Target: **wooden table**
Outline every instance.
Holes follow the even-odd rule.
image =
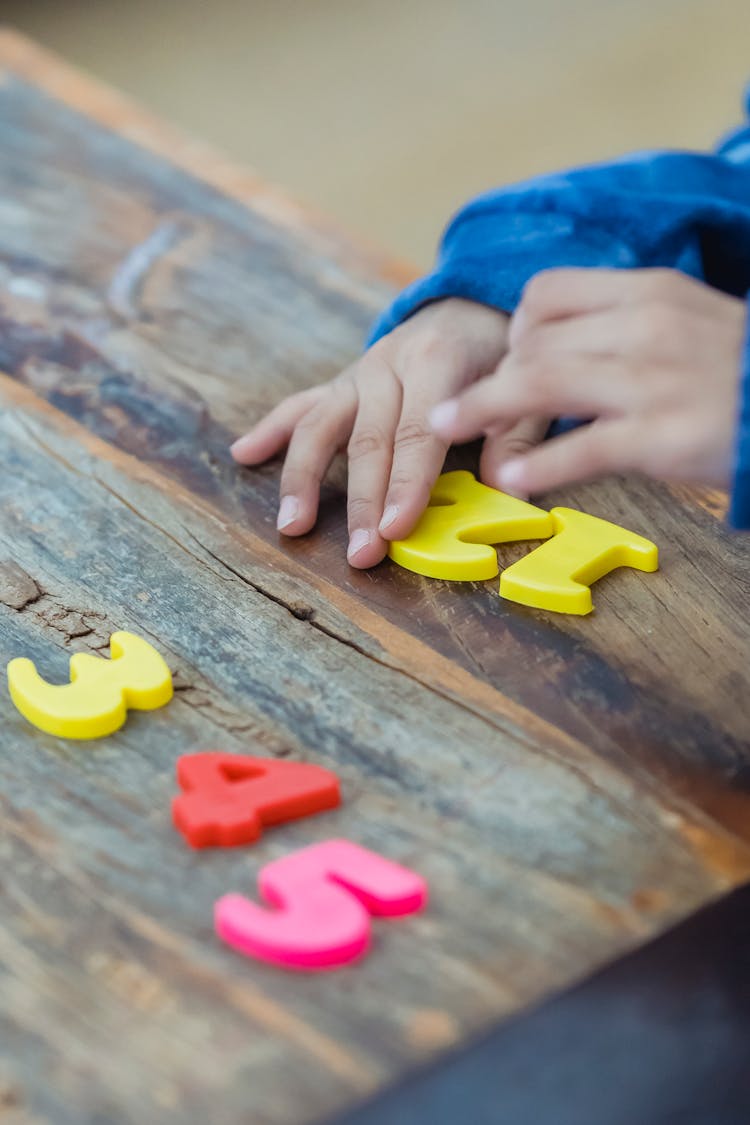
[[[281,541],[274,528],[279,466],[239,471],[226,453],[231,440],[283,394],[330,376],[359,352],[367,327],[408,271],[344,239],[337,230],[7,31],[0,39],[0,370],[0,656],[30,655],[49,679],[65,680],[71,652],[105,650],[112,631],[125,627],[153,641],[174,670],[177,698],[161,712],[132,715],[121,732],[95,745],[64,742],[36,732],[1,693],[0,1105],[14,1122],[303,1124],[348,1108],[467,1038],[586,976],[750,876],[750,603],[748,538],[726,532],[722,496],[631,481],[609,481],[547,497],[614,520],[659,542],[663,567],[656,576],[621,570],[595,587],[595,615],[579,620],[527,610],[499,600],[495,583],[463,586],[424,580],[387,563],[367,574],[346,567],[342,467],[332,477],[317,530],[300,542]],[[417,870],[429,879],[433,901],[424,915],[376,924],[373,953],[356,967],[329,974],[294,976],[241,957],[214,938],[211,906],[227,890],[254,894],[257,871],[271,859],[332,835],[353,839]],[[313,761],[337,770],[346,799],[340,811],[268,831],[254,848],[193,852],[170,825],[175,760],[181,753],[211,748]],[[526,545],[503,550],[503,563],[527,551]]]

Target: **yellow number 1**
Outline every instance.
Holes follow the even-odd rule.
[[[658,569],[658,551],[654,544],[640,536],[605,520],[569,508],[555,508],[550,513],[555,525],[554,536],[505,570],[501,575],[500,592],[502,597],[531,607],[581,615],[589,613],[593,609],[590,585],[617,567],[627,566],[650,573]]]

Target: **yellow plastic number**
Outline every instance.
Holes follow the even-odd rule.
[[[441,475],[433,489],[429,505],[411,535],[407,539],[391,542],[388,555],[400,566],[428,577],[460,581],[482,580],[494,577],[499,571],[497,555],[491,544],[527,539],[543,539],[553,534],[554,528],[550,514],[530,504],[486,486],[476,480],[471,472],[455,471]]]
[[[531,607],[582,615],[592,611],[591,583],[618,567],[626,566],[653,573],[658,567],[658,550],[652,542],[610,522],[567,508],[555,508],[550,513],[555,525],[555,536],[503,571],[500,583],[500,593],[502,597]]]
[[[53,685],[41,678],[31,660],[23,658],[12,659],[7,669],[10,694],[15,706],[33,725],[50,734],[71,739],[94,739],[110,734],[121,727],[125,721],[128,709],[153,710],[167,703],[172,697],[173,691],[170,671],[159,653],[145,640],[127,632],[116,632],[110,638],[111,660],[86,654],[75,654],[70,661],[70,684]]]

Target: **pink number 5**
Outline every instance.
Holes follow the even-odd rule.
[[[218,936],[244,954],[290,968],[310,970],[339,967],[365,954],[370,940],[370,915],[397,916],[421,910],[427,900],[427,885],[419,875],[349,841],[333,839],[299,851],[263,867],[258,880],[260,895],[277,910],[269,910],[235,893],[223,897],[215,905],[215,923]]]

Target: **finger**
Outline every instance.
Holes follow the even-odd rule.
[[[623,472],[637,466],[638,435],[624,421],[597,421],[544,443],[523,457],[506,462],[499,471],[498,486],[504,491],[534,495],[612,472]]]
[[[507,316],[469,302],[442,302],[443,313],[436,312],[436,323],[432,332],[421,338],[417,336],[398,352],[398,371],[403,387],[403,399],[401,415],[394,439],[393,461],[379,529],[381,536],[388,540],[404,538],[411,532],[428,503],[432,488],[442,468],[449,443],[434,433],[428,423],[429,412],[441,400],[456,393],[493,369],[507,350]],[[457,305],[461,309],[460,332],[455,320]]]
[[[554,417],[566,415],[589,417],[619,412],[632,400],[636,368],[615,356],[592,356],[548,352],[529,355],[511,352],[493,375],[486,377],[454,399],[442,403],[430,413],[430,424],[445,441],[457,442],[468,441],[492,430],[499,434],[507,431],[522,418],[532,415]]]
[[[402,387],[393,372],[384,368],[372,372],[372,377],[361,380],[358,385],[358,403],[356,419],[348,445],[349,470],[348,483],[348,519],[349,543],[347,558],[351,565],[360,568],[372,567],[385,556],[387,545],[378,532],[393,455],[394,436],[402,406]]]
[[[710,309],[704,303],[688,309],[673,303],[655,302],[648,305],[633,304],[543,323],[526,332],[511,354],[518,358],[537,360],[546,355],[552,362],[552,357],[566,354],[584,356],[619,356],[626,360],[644,361],[650,366],[660,361],[684,363],[686,355],[696,359],[706,350],[707,335],[709,351],[704,360],[710,364],[713,347],[713,333],[706,334],[705,325],[716,323],[717,317],[712,315],[713,303],[717,295],[710,293]],[[723,294],[720,299],[721,320],[728,320],[735,313]]]
[[[529,452],[543,441],[550,424],[550,419],[539,417],[528,417],[522,419],[506,432],[492,433],[485,439],[480,459],[480,478],[487,485],[494,488],[499,488],[499,473],[503,464],[508,461],[517,459]],[[528,499],[528,494],[520,490],[512,493],[522,499]]]
[[[323,388],[315,387],[288,397],[278,404],[245,434],[236,440],[230,448],[231,455],[239,464],[250,465],[259,464],[273,456],[287,446],[293,431],[299,420],[317,399],[322,397]]]
[[[393,461],[379,531],[388,541],[406,537],[412,530],[429,502],[430,494],[443,465],[449,443],[434,433],[428,422],[428,415],[433,406],[446,392],[455,389],[457,375],[447,368],[442,371],[435,370],[431,380],[410,380],[404,387],[402,410],[394,441]]]
[[[347,379],[329,387],[326,394],[299,419],[291,436],[280,482],[280,502],[277,526],[285,535],[300,535],[310,530],[317,517],[321,482],[336,452],[346,441],[353,425],[356,412],[356,395],[353,383]]]
[[[644,310],[640,305],[624,306],[584,313],[564,319],[544,322],[527,331],[514,347],[514,354],[532,359],[543,353],[572,353],[591,356],[633,355],[647,351],[654,354],[673,344],[670,328],[673,317],[663,318],[660,312],[658,324],[655,317],[656,305],[650,310]]]
[[[693,309],[705,303],[707,287],[678,271],[658,268],[638,270],[620,269],[578,268],[549,270],[538,273],[527,284],[510,325],[509,338],[511,348],[517,346],[525,334],[538,324],[623,305],[656,303],[670,301]]]

